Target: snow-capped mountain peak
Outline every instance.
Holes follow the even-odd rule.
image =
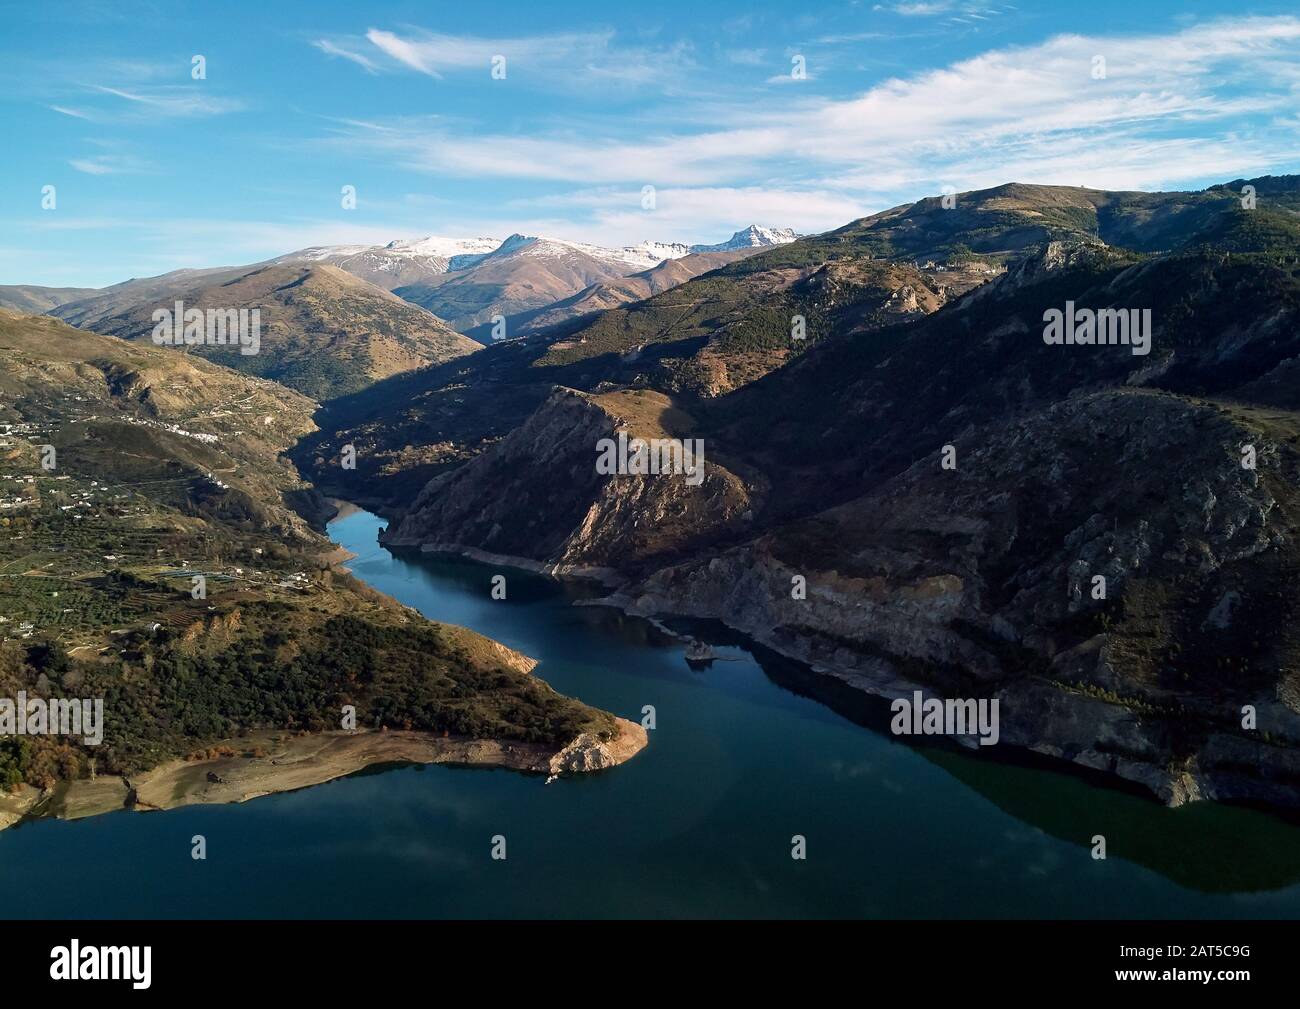
[[[494,255],[518,254],[547,258],[562,258],[575,252],[618,268],[631,267],[635,270],[648,269],[667,259],[687,255],[690,250],[684,244],[646,241],[636,246],[612,248],[561,239],[514,234],[504,241]]]
[[[681,258],[690,253],[691,249],[689,245],[682,243],[665,243],[648,240],[640,243],[633,248],[655,257],[661,262],[667,259]]]
[[[480,255],[490,253],[498,249],[502,243],[499,239],[482,237],[476,238],[454,238],[438,236],[429,236],[419,239],[390,241],[384,248],[394,254],[408,256],[449,258],[462,255]]]
[[[275,263],[288,262],[317,262],[356,255],[371,250],[375,246],[363,245],[330,245],[309,247],[278,257],[271,261]]]
[[[483,262],[518,256],[577,265],[581,259],[593,260],[609,272],[626,275],[650,269],[667,260],[680,258],[693,253],[730,251],[784,244],[798,237],[791,229],[775,229],[754,225],[735,233],[728,241],[715,245],[692,245],[645,240],[636,245],[614,248],[557,238],[514,233],[503,241],[491,237],[459,238],[433,235],[414,239],[396,239],[384,245],[339,245],[311,247],[283,256],[270,262],[307,262],[334,265],[390,290],[427,281],[438,275],[468,270]]]
[[[727,241],[713,245],[698,244],[690,246],[690,252],[695,253],[733,251],[738,249],[782,245],[795,241],[799,236],[791,229],[777,229],[756,225],[752,225],[736,232]]]

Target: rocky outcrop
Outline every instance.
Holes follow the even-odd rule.
[[[648,744],[648,732],[638,724],[619,718],[617,722],[620,730],[619,734],[611,740],[602,740],[592,734],[584,733],[549,760],[548,769],[552,775],[593,772],[610,768],[628,759]]]
[[[457,470],[432,480],[385,543],[394,547],[423,547],[440,551],[468,550],[557,572],[626,569],[653,558],[669,558],[745,526],[751,492],[742,481],[704,453],[702,476],[697,482],[684,473],[638,474],[603,474],[597,470],[598,443],[623,431],[631,437],[666,438],[690,434],[675,428],[690,421],[662,394],[600,396],[560,388],[521,426],[496,445]]]
[[[970,432],[954,444],[956,469],[946,470],[936,455],[867,496],[711,556],[664,568],[615,593],[610,600],[633,613],[714,618],[859,689],[894,698],[920,684],[961,696],[999,697],[1002,705],[1002,742],[1129,778],[1172,803],[1205,797],[1268,799],[1300,805],[1300,709],[1287,686],[1297,651],[1284,626],[1266,617],[1282,588],[1300,573],[1290,514],[1300,462],[1296,453],[1229,413],[1164,394],[1126,390],[1083,396],[1012,424]],[[1242,468],[1242,444],[1255,447],[1260,468]],[[1254,707],[1258,727],[1242,730],[1242,708]]]

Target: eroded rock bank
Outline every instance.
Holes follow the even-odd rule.
[[[43,792],[27,785],[17,793],[0,796],[0,830],[30,816],[77,819],[123,809],[139,811],[172,809],[195,804],[235,803],[321,784],[379,764],[442,764],[505,768],[534,774],[560,777],[609,769],[632,758],[648,744],[648,734],[639,724],[617,717],[618,734],[608,742],[586,732],[562,747],[498,740],[444,738],[427,733],[407,731],[341,731],[293,736],[274,732],[260,732],[216,745],[215,751],[233,750],[233,755],[195,761],[173,760],[128,779],[109,777],[65,783]]]
[[[1300,809],[1300,751],[1269,732],[1254,735],[1234,731],[1228,719],[1222,732],[1203,725],[1195,732],[1195,751],[1187,752],[1188,732],[1166,711],[1135,696],[1116,704],[1105,691],[1090,692],[1089,686],[1020,678],[982,690],[948,689],[947,695],[997,699],[1000,711],[1000,746],[1029,752],[1132,782],[1172,808],[1200,800],[1239,801],[1280,808]],[[717,621],[776,653],[806,665],[814,674],[835,679],[853,690],[887,700],[910,698],[917,689],[932,697],[944,689],[935,679],[903,671],[918,668],[900,658],[861,650],[832,635],[799,630],[777,622],[765,601],[747,607],[738,593],[685,592],[680,595],[643,584],[588,603],[615,606],[628,614],[658,621],[678,617]],[[819,598],[832,612],[813,617],[811,622],[833,624],[859,605],[857,599],[818,587]],[[728,558],[725,562],[761,579],[763,564],[750,556]],[[1295,726],[1294,712],[1279,709],[1267,703],[1265,718]],[[1084,651],[1102,666],[1105,641],[1093,640]],[[974,735],[951,739],[977,753],[987,755]]]
[[[1220,466],[1216,482],[1186,472],[1194,454],[1226,456],[1251,434],[1211,409],[1134,393],[1110,393],[1057,409],[1050,424],[1032,431],[1015,425],[963,448],[974,478],[918,466],[874,494],[710,556],[665,567],[612,593],[606,601],[638,616],[716,619],[773,650],[867,693],[893,699],[921,687],[950,696],[999,700],[1002,743],[1136,781],[1170,806],[1200,799],[1244,800],[1300,808],[1300,711],[1293,675],[1283,663],[1270,675],[1243,675],[1221,657],[1235,650],[1261,652],[1285,626],[1260,627],[1259,616],[1279,594],[1288,563],[1289,520],[1278,511],[1269,483]],[[1148,458],[1168,460],[1139,483],[1103,468],[1114,459],[1090,452],[1086,430],[1128,415]],[[1158,488],[1176,507],[1124,513],[1111,497],[1153,498]],[[1011,562],[1026,541],[1036,545],[1032,565]],[[1030,496],[1053,503],[1037,512],[1023,508]],[[1094,598],[1095,575],[1105,578],[1107,599]],[[1055,462],[1035,467],[1037,453]],[[1091,479],[1079,479],[1087,458]],[[1276,566],[1256,561],[1273,554]]]

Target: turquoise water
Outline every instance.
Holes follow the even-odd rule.
[[[392,768],[234,806],[194,807],[162,813],[116,813],[77,822],[34,821],[0,833],[0,917],[441,917],[685,916],[1062,917],[1292,917],[1300,910],[1300,829],[1264,813],[1205,804],[1176,810],[1068,775],[899,743],[802,694],[820,688],[805,672],[764,658],[767,669],[737,644],[717,648],[724,660],[699,673],[686,667],[681,643],[611,610],[571,605],[580,589],[478,564],[393,556],[375,542],[382,521],[361,511],[331,524],[332,538],[358,555],[349,566],[363,580],[434,618],[471,627],[541,660],[537,673],[563,692],[639,721],[643,705],[655,705],[658,726],[646,751],[612,772],[555,781],[505,771],[440,767]],[[507,575],[508,599],[491,600],[491,576]],[[208,860],[191,860],[190,838],[206,836]],[[1092,835],[1106,835],[1109,858],[1091,858]],[[792,835],[806,837],[807,860],[790,858]],[[490,859],[492,837],[505,835],[508,859]]]

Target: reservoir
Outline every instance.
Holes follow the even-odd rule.
[[[330,524],[331,538],[357,556],[348,565],[357,577],[433,619],[467,626],[540,660],[536,673],[560,691],[638,722],[649,705],[657,720],[647,750],[612,771],[552,781],[508,771],[440,766],[378,768],[313,788],[226,806],[193,806],[166,812],[118,812],[73,822],[37,819],[0,833],[0,917],[1090,917],[1300,917],[1300,828],[1265,812],[1203,803],[1171,811],[1150,799],[1053,770],[900,741],[817,689],[814,677],[704,627],[691,629],[711,642],[719,661],[695,671],[684,660],[686,642],[608,608],[574,604],[595,590],[471,562],[392,554],[376,542],[382,519],[354,510]],[[191,837],[206,837],[207,860],[191,859]],[[491,598],[495,574],[507,576],[507,599]],[[507,859],[490,857],[496,835],[506,838]],[[1092,858],[1095,835],[1106,837],[1106,860]],[[806,859],[791,858],[794,836],[803,837]]]

